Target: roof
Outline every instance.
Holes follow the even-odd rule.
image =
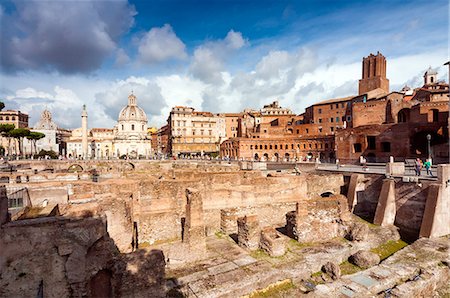
[[[356,96],[353,96],[355,95],[341,98],[337,98],[325,100],[314,104],[312,105],[321,105],[335,103],[342,102],[350,100]]]

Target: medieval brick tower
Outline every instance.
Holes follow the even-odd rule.
[[[370,54],[368,57],[363,58],[362,67],[362,79],[359,80],[359,95],[366,93],[370,91],[378,88],[383,89],[387,94],[389,91],[389,81],[386,77],[386,59],[381,53],[377,52],[377,55]]]

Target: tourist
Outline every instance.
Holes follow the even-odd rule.
[[[416,174],[416,176],[420,176],[421,174],[422,164],[422,160],[421,162],[420,158],[416,158],[415,162],[414,163],[415,170]]]
[[[432,164],[431,163],[431,159],[427,159],[424,164],[424,165],[426,169],[427,175],[432,176],[433,176],[431,169]]]

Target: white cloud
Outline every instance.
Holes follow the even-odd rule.
[[[199,79],[208,84],[220,85],[224,83],[222,75],[222,72],[226,71],[225,67],[225,63],[230,59],[230,55],[246,45],[249,42],[243,38],[241,33],[230,30],[225,38],[223,39],[206,42],[195,49],[192,61],[189,67],[189,71],[195,78]]]
[[[228,47],[229,47],[232,49],[237,49],[241,48],[248,43],[248,40],[244,39],[241,32],[235,32],[234,30],[230,30],[224,40]]]
[[[123,66],[130,62],[130,58],[123,49],[118,49],[116,53],[116,57],[115,64],[117,66]]]
[[[166,24],[160,28],[156,27],[147,32],[142,38],[139,43],[138,50],[138,58],[141,62],[148,63],[156,63],[171,59],[184,59],[187,57],[185,44],[178,38],[170,25]]]
[[[30,0],[30,1],[14,1],[16,10],[2,17],[1,54],[1,64],[5,71],[30,70],[51,71],[56,70],[63,73],[69,73],[90,72],[99,68],[103,62],[115,49],[120,36],[126,32],[133,25],[135,12],[134,7],[125,0],[115,1],[98,1],[90,0],[71,2],[69,8],[66,1],[44,1]]]

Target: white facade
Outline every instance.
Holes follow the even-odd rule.
[[[87,135],[88,143],[87,158],[105,158],[124,157],[135,158],[150,157],[151,153],[151,140],[148,134],[148,130],[147,117],[145,111],[137,105],[136,97],[132,94],[128,96],[128,104],[119,112],[118,122],[113,129],[101,128],[96,128],[88,129],[84,134],[82,127],[73,131],[71,139],[67,142],[68,154],[73,157],[83,157],[83,147],[82,142],[83,136]]]

